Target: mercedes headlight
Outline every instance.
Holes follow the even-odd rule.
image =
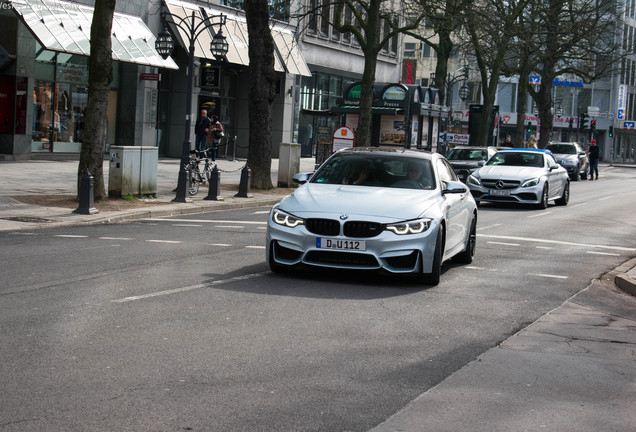
[[[272,214],[272,220],[276,223],[280,225],[288,227],[293,228],[304,223],[303,219],[294,216],[288,213],[282,211],[278,209],[275,209]]]
[[[481,184],[477,177],[473,176],[475,175],[470,175],[467,180],[467,183],[477,186],[481,186]]]
[[[530,187],[535,186],[540,183],[540,178],[533,178],[523,182],[521,185],[521,187]]]
[[[408,221],[392,224],[387,224],[386,229],[398,235],[419,234],[429,229],[432,219],[428,218],[418,219],[419,220]]]

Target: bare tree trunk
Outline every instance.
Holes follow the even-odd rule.
[[[87,169],[94,179],[94,199],[98,201],[106,199],[106,195],[103,172],[103,157],[105,149],[107,120],[107,110],[110,85],[113,79],[112,64],[111,30],[116,0],[96,0],[91,30],[91,44],[89,64],[89,82],[85,129],[83,137],[78,170],[77,189],[79,194],[81,177]]]
[[[248,27],[249,39],[249,50],[251,85],[248,102],[249,124],[249,144],[247,162],[251,172],[251,185],[256,188],[265,190],[273,188],[271,177],[271,161],[272,139],[271,133],[272,121],[272,106],[274,101],[276,77],[274,66],[274,43],[269,26],[269,8],[267,0],[245,0],[244,7]]]

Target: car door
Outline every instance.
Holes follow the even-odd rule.
[[[460,194],[453,193],[443,195],[442,206],[442,210],[445,216],[447,226],[446,229],[446,251],[450,251],[461,245],[462,247],[467,234],[470,214],[467,206],[468,190],[464,193]],[[450,164],[444,159],[439,158],[436,163],[441,189],[445,188],[446,182],[451,181],[459,181]]]
[[[550,199],[561,197],[565,186],[568,175],[566,170],[558,164],[551,154],[546,153],[545,158],[547,173],[549,188],[549,195]]]

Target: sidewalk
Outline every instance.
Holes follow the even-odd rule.
[[[371,432],[466,431],[577,431],[636,431],[636,294],[636,257],[593,282],[593,284],[498,346],[489,350],[433,388],[421,395],[402,410],[374,428]],[[204,200],[209,191],[205,184],[190,203],[173,203],[179,164],[179,159],[159,159],[157,197],[148,207],[132,208],[89,215],[73,214],[73,209],[24,204],[10,197],[18,196],[74,195],[78,160],[64,161],[32,160],[0,163],[0,231],[30,230],[56,226],[111,222],[262,205],[273,205],[293,189],[277,189],[267,193],[251,190],[251,198],[235,198],[244,161],[218,160],[218,167],[221,172],[221,191],[224,201]],[[314,159],[301,159],[301,171],[313,171]],[[272,160],[272,183],[277,184],[278,160]],[[104,174],[109,175],[105,161]]]
[[[122,208],[115,211],[100,209],[100,203],[94,203],[99,213],[90,215],[74,213],[80,203],[73,208],[54,207],[43,205],[26,204],[14,198],[25,196],[33,198],[52,195],[69,196],[76,196],[76,175],[78,167],[78,160],[36,160],[0,162],[0,231],[13,230],[26,230],[67,225],[115,222],[137,218],[160,217],[169,215],[190,214],[236,207],[248,207],[274,204],[294,189],[278,188],[271,191],[260,191],[250,190],[249,198],[236,198],[242,169],[245,165],[245,160],[218,159],[217,164],[221,177],[220,183],[222,200],[206,200],[209,190],[208,183],[201,185],[198,194],[189,197],[193,202],[179,203],[172,202],[176,194],[172,191],[176,188],[180,159],[162,158],[158,161],[157,180],[157,199],[146,199],[146,206],[137,199],[135,203],[117,200]],[[301,163],[301,171],[314,171],[314,158],[302,158]],[[278,159],[272,159],[272,182],[275,187],[278,182]],[[105,185],[108,190],[108,160],[104,160]]]

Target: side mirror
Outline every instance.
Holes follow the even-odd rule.
[[[549,167],[549,171],[553,171],[559,168],[561,166],[558,164],[553,164],[555,165],[550,165]]]
[[[461,182],[457,181],[447,181],[443,182],[442,195],[449,194],[459,194],[468,192],[468,188]]]
[[[480,160],[479,162],[478,160],[478,165],[479,167],[483,167],[485,165],[486,161],[487,160]]]
[[[295,174],[292,178],[292,182],[293,181],[298,184],[305,184],[313,174],[314,173],[304,172],[303,172]]]

